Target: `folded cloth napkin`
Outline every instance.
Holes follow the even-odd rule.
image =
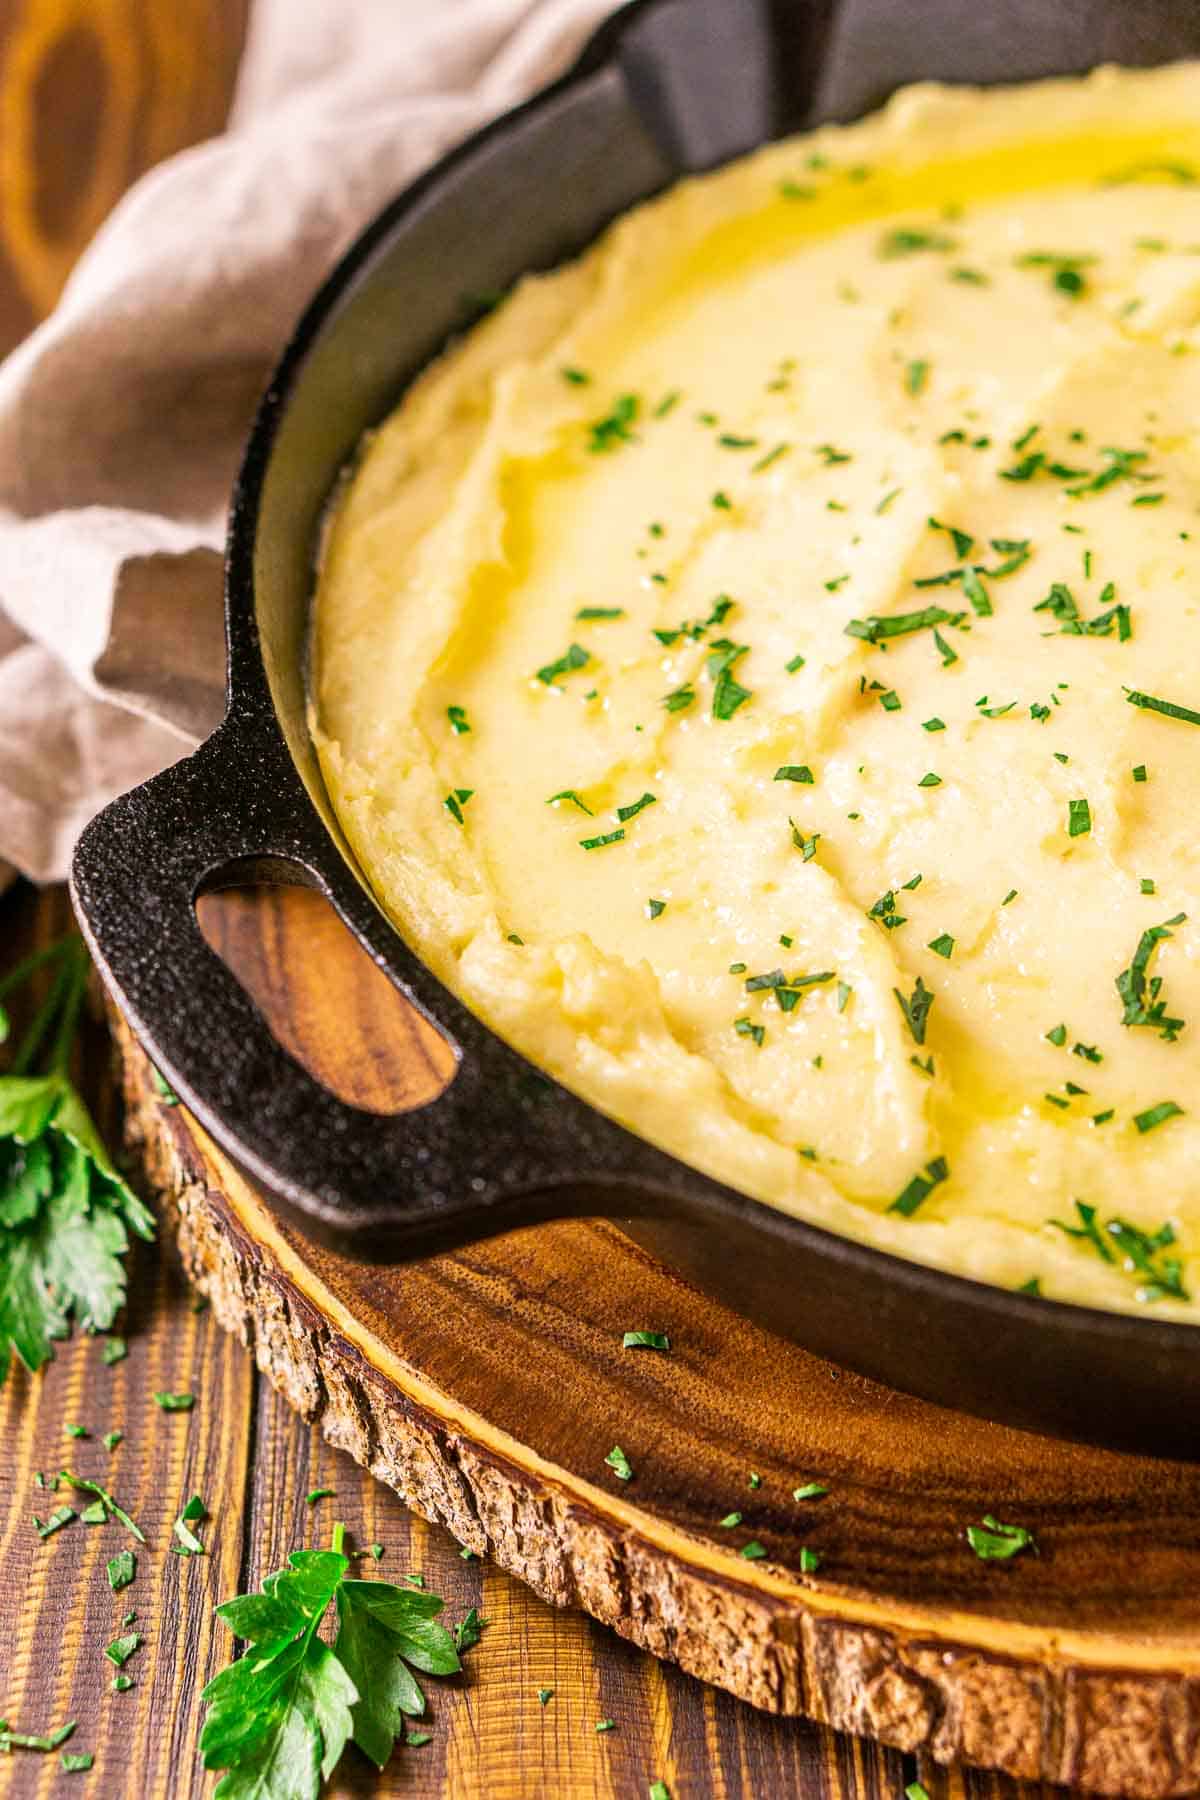
[[[358,0],[256,0],[228,132],[155,168],[127,194],[78,264],[53,314],[0,368],[0,886],[13,867],[39,881],[63,877],[78,830],[109,799],[179,757],[218,722],[224,698],[220,557],[227,497],[256,400],[289,329],[332,262],[385,201],[458,140],[562,71],[616,0]]]

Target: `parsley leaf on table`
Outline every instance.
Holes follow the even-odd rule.
[[[435,1595],[378,1581],[342,1580],[337,1592],[339,1630],[334,1649],[359,1692],[353,1707],[352,1739],[380,1769],[386,1764],[401,1725],[400,1714],[418,1718],[425,1711],[424,1695],[408,1664],[430,1674],[451,1674],[461,1666],[451,1633],[435,1620],[444,1603]]]
[[[292,1552],[288,1568],[265,1577],[260,1594],[238,1597],[217,1608],[219,1618],[255,1648],[210,1681],[202,1695],[210,1709],[199,1741],[205,1767],[226,1770],[213,1800],[317,1800],[322,1779],[332,1773],[350,1737],[382,1768],[406,1716],[421,1716],[425,1698],[408,1664],[429,1673],[449,1674],[460,1666],[450,1633],[435,1620],[444,1603],[436,1596],[382,1582],[345,1579],[351,1562],[341,1551],[342,1526],[336,1526],[333,1550]],[[332,1649],[316,1635],[331,1602],[336,1601],[340,1629]]]
[[[0,995],[21,984],[38,965],[54,959],[58,969],[48,997],[36,1012],[8,1073],[0,1077],[0,1382],[4,1377],[12,1350],[32,1372],[52,1357],[52,1341],[66,1336],[72,1315],[84,1330],[107,1329],[125,1298],[125,1273],[122,1260],[131,1232],[148,1239],[154,1234],[152,1217],[115,1170],[85,1104],[66,1073],[87,977],[87,956],[79,939],[71,938],[21,963],[0,981]],[[48,1033],[53,1035],[42,1073],[30,1073]]]

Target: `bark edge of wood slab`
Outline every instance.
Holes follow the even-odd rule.
[[[398,1383],[336,1329],[290,1278],[269,1242],[253,1240],[216,1182],[239,1179],[193,1120],[155,1091],[149,1063],[122,1019],[110,1006],[124,1095],[126,1147],[154,1198],[190,1282],[209,1299],[218,1322],[252,1352],[261,1371],[299,1415],[400,1495],[408,1506],[526,1583],[552,1605],[581,1608],[632,1642],[766,1711],[799,1715],[909,1751],[1136,1800],[1167,1800],[1200,1786],[1200,1674],[1092,1665],[1070,1658],[1041,1658],[853,1618],[814,1605],[812,1591],[751,1565],[736,1579],[706,1564],[700,1539],[691,1558],[682,1532],[668,1550],[600,1509],[544,1468],[528,1467],[471,1440],[455,1422]]]

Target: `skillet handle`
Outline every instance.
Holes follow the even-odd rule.
[[[197,752],[109,806],[83,832],[72,863],[71,892],[85,938],[112,994],[157,1068],[233,1160],[288,1207],[307,1230],[363,1257],[400,1259],[436,1251],[551,1216],[658,1210],[667,1189],[680,1185],[680,1167],[539,1074],[456,1002],[420,964],[347,872],[347,892],[333,892],[318,866],[315,841],[329,864],[328,838],[266,715],[259,720],[229,718]],[[281,1047],[248,994],[201,935],[194,904],[202,891],[246,879],[299,881],[325,892],[395,983],[449,1040],[456,1056],[456,1073],[440,1096],[408,1112],[382,1117],[342,1103]]]

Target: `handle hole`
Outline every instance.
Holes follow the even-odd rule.
[[[197,921],[206,940],[258,1006],[278,1043],[343,1102],[383,1115],[401,1113],[438,1097],[456,1069],[452,1050],[438,1032],[412,1008],[351,935],[324,897],[312,889],[274,885],[230,888],[201,895],[196,904]]]

